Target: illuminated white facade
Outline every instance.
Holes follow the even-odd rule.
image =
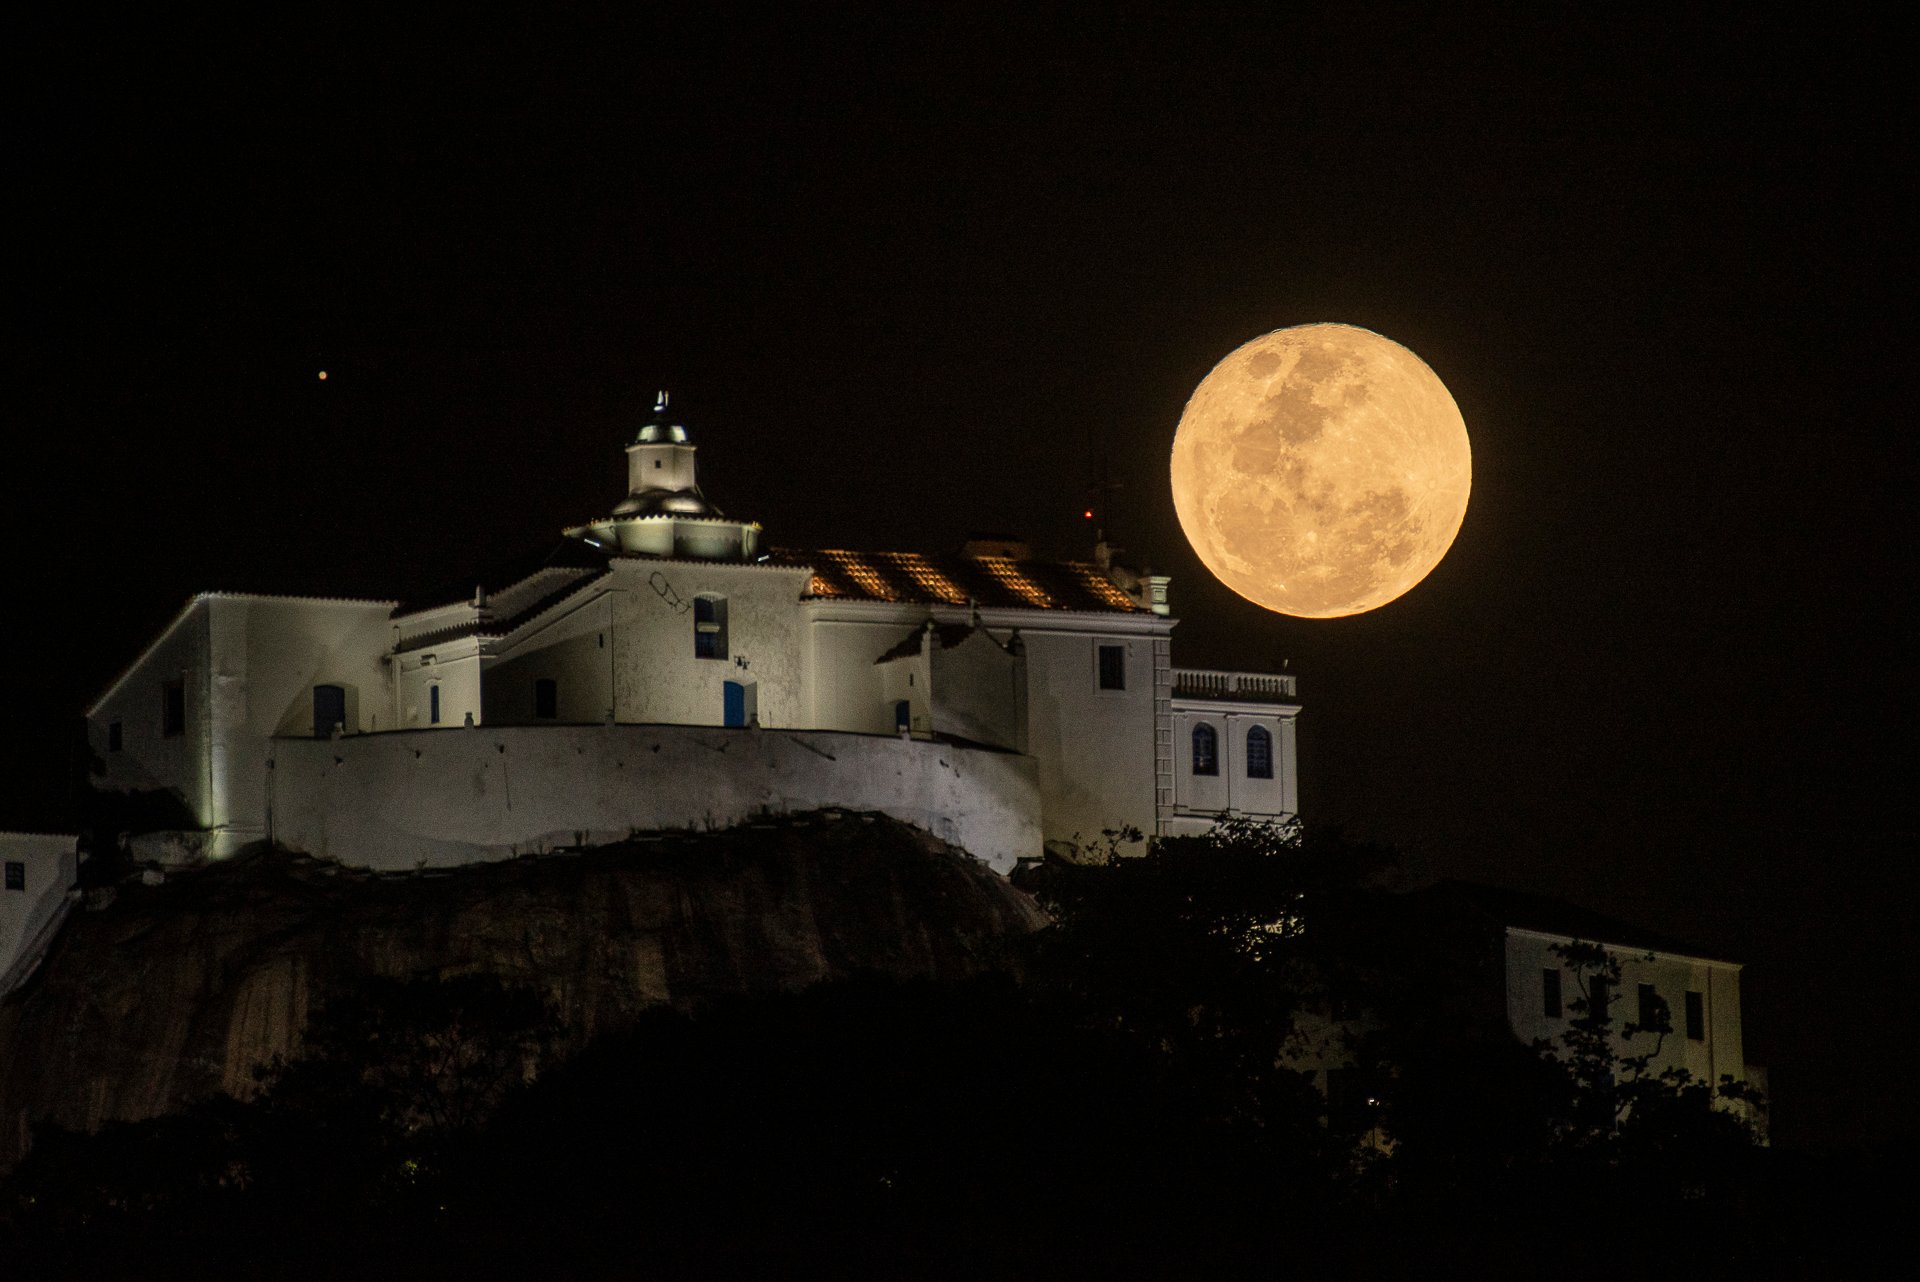
[[[954,837],[1003,871],[1049,847],[1070,853],[1123,826],[1154,834],[1197,831],[1227,812],[1281,821],[1298,811],[1292,675],[1195,672],[1172,667],[1165,579],[1128,570],[1102,548],[1090,562],[1040,562],[1018,540],[977,540],[955,555],[765,548],[757,523],[729,519],[701,493],[687,431],[667,418],[664,396],[627,451],[628,493],[609,516],[578,525],[542,564],[460,601],[427,605],[210,593],[196,596],[88,711],[90,740],[108,788],[176,793],[200,829],[168,838],[176,855],[218,857],[265,838],[383,867],[503,857],[646,828],[724,824],[761,812],[833,805],[884,810],[937,830],[943,805]],[[683,728],[639,748],[658,765],[609,775],[593,752],[626,762],[638,726]],[[522,732],[482,753],[437,735],[549,729],[564,755]],[[685,751],[738,763],[723,784]],[[795,753],[751,744],[776,732],[806,746]],[[619,728],[597,748],[582,727]],[[710,779],[696,795],[680,785],[692,775]],[[685,727],[714,731],[690,749]]]

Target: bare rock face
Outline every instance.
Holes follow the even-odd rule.
[[[37,975],[0,1005],[0,1171],[24,1153],[34,1121],[92,1130],[108,1120],[154,1117],[216,1092],[250,1095],[256,1066],[297,1050],[309,1013],[364,976],[443,977],[485,972],[546,993],[576,1044],[627,1025],[648,1006],[791,989],[865,970],[905,977],[961,978],[994,964],[1000,939],[1038,929],[1047,919],[1031,900],[985,867],[915,829],[880,816],[825,814],[718,833],[641,839],[611,847],[431,873],[377,875],[278,851],[218,864],[151,886],[122,883],[105,902],[72,914]]]

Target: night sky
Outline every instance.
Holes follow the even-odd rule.
[[[1913,781],[1912,108],[1894,75],[1904,44],[1871,23],[1542,4],[1524,18],[1445,5],[1102,6],[797,5],[786,17],[640,6],[636,16],[544,5],[515,20],[303,9],[268,29],[153,13],[125,25],[43,5],[10,40],[14,401],[3,509],[19,579],[9,594],[7,808],[24,823],[59,807],[73,719],[192,591],[221,588],[410,598],[485,578],[623,495],[623,445],[664,386],[696,439],[706,493],[782,545],[949,551],[974,530],[1022,533],[1045,555],[1087,556],[1086,484],[1104,471],[1121,483],[1108,524],[1137,559],[1173,576],[1176,663],[1300,672],[1305,814],[1400,846],[1416,874],[1466,876],[1569,897],[1746,961],[1749,1057],[1772,1065],[1783,1142],[1853,1144],[1914,1125],[1914,1092],[1871,1060],[1912,1032]],[[1327,622],[1273,617],[1216,585],[1180,537],[1165,476],[1171,436],[1188,392],[1225,352],[1268,329],[1321,319],[1366,325],[1414,349],[1454,392],[1474,440],[1474,497],[1452,552],[1420,588],[1374,614]]]

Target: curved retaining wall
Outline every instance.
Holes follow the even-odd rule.
[[[274,740],[268,799],[269,833],[282,846],[360,866],[390,870],[449,866],[624,839],[636,831],[724,827],[759,815],[831,807],[884,812],[954,843],[1004,874],[1022,857],[1040,855],[1042,842],[1036,763],[1028,756],[939,742],[837,732],[652,725],[525,725],[394,732],[327,740]]]

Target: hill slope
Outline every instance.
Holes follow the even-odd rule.
[[[581,852],[422,874],[376,875],[277,851],[219,864],[152,886],[123,884],[103,903],[72,915],[37,976],[0,1005],[0,1170],[24,1152],[32,1121],[91,1130],[107,1120],[157,1116],[212,1092],[251,1093],[254,1067],[295,1048],[309,1012],[358,977],[491,973],[547,993],[578,1044],[659,1004],[691,1005],[721,995],[791,990],[865,969],[903,977],[960,978],[992,965],[1000,938],[1037,929],[1046,919],[1030,899],[974,860],[915,829],[880,816],[822,814],[767,826],[632,842]]]

